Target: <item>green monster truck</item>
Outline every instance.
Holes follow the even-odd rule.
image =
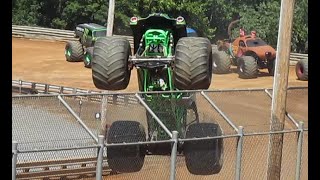
[[[105,37],[107,31],[106,27],[97,24],[91,23],[83,23],[85,24],[80,24],[76,26],[75,33],[75,38],[79,38],[78,41],[71,41],[67,42],[65,49],[65,52],[66,60],[70,62],[75,62],[82,61],[83,59],[84,65],[85,67],[90,68],[93,55],[93,48],[94,44],[99,37]]]
[[[177,130],[180,138],[211,137],[223,135],[219,125],[215,123],[200,123],[194,94],[177,92],[176,90],[193,90],[208,89],[211,83],[212,71],[212,52],[210,40],[203,37],[187,37],[186,24],[184,17],[171,18],[167,14],[155,13],[145,18],[135,17],[130,18],[130,25],[133,32],[134,39],[133,56],[128,39],[120,37],[104,37],[97,40],[94,46],[92,65],[92,75],[95,86],[100,89],[107,90],[118,90],[125,89],[129,83],[131,71],[134,66],[137,70],[139,90],[143,92],[140,96],[153,112],[170,131]],[[187,141],[178,145],[178,151],[184,154],[187,167],[190,173],[195,174],[206,175],[219,173],[222,167],[223,139],[212,139],[201,141]],[[120,146],[107,147],[108,165],[115,172],[135,172],[140,170],[143,166],[145,155],[169,155],[171,151],[171,144],[150,144],[146,145]],[[105,131],[107,143],[155,141],[171,139],[157,119],[147,111],[146,115],[148,124],[147,133],[139,122],[133,121],[116,121]],[[153,91],[164,91],[163,93],[150,93]],[[191,118],[190,122],[186,121]]]

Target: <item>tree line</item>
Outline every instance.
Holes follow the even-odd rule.
[[[240,27],[245,29],[248,32],[255,30],[257,35],[276,48],[281,0],[115,0],[114,34],[127,35],[131,35],[129,24],[130,17],[135,16],[144,17],[151,13],[158,12],[166,13],[173,17],[182,16],[186,19],[188,26],[193,28],[197,31],[199,35],[208,37],[213,43],[220,39],[228,39],[227,29],[230,22],[240,18],[240,21],[233,30],[233,35],[237,37]],[[36,26],[61,29],[73,30],[78,23],[92,22],[106,26],[108,13],[108,0],[12,0],[12,24],[19,25]],[[295,3],[292,38],[292,51],[302,53],[307,52],[308,28],[308,0],[296,0]]]

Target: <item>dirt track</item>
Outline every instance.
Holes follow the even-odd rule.
[[[12,79],[16,80],[21,79],[21,80],[39,82],[60,85],[89,89],[96,89],[92,82],[91,69],[85,68],[82,62],[71,63],[66,61],[64,55],[65,42],[58,42],[38,40],[30,40],[26,39],[12,38]],[[211,89],[240,88],[271,88],[273,84],[273,77],[266,75],[267,70],[262,70],[260,75],[261,76],[255,79],[240,79],[236,73],[232,73],[223,75],[218,75],[214,74],[210,88]],[[294,70],[294,66],[290,66],[289,86],[307,86],[308,82],[301,81],[297,80]],[[123,91],[138,91],[136,72],[137,71],[133,70],[128,88]]]
[[[12,78],[16,80],[19,79],[29,81],[89,89],[95,90],[91,77],[91,69],[85,68],[82,62],[74,63],[70,63],[65,60],[64,53],[65,42],[57,42],[12,38]],[[263,179],[265,174],[266,166],[267,147],[268,137],[248,137],[245,141],[244,150],[243,175],[244,179]],[[250,94],[250,102],[241,100],[242,96],[236,96],[240,99],[236,102],[241,102],[238,107],[228,106],[221,106],[233,120],[236,119],[242,120],[236,125],[244,125],[252,126],[252,123],[257,123],[256,118],[262,118],[261,114],[267,118],[269,115],[268,107],[257,105],[255,101],[260,102]],[[259,78],[246,80],[239,79],[237,73],[232,73],[224,75],[214,75],[210,89],[241,88],[271,88],[273,84],[273,77],[266,75],[266,70],[263,70]],[[225,159],[226,163],[220,175],[206,177],[202,176],[198,177],[189,174],[184,164],[183,158],[178,158],[177,167],[177,179],[210,179],[214,178],[221,179],[233,179],[234,175],[234,164],[236,143],[235,139],[230,139],[225,141],[226,146]],[[111,179],[167,179],[169,172],[169,161],[168,157],[160,158],[154,157],[148,158],[142,172],[137,173],[116,175]],[[284,156],[285,162],[292,165],[283,172],[284,179],[292,179],[287,176],[293,176],[295,158]],[[289,86],[308,86],[308,82],[297,81],[293,66],[290,66]],[[136,73],[132,70],[131,81],[128,87],[125,91],[138,91]],[[256,115],[249,114],[245,111],[234,111],[234,109],[238,109],[241,104],[245,110],[251,109]],[[220,97],[217,102],[223,105],[233,100]],[[288,145],[285,154],[291,154],[296,144]],[[269,105],[268,98],[262,97],[267,100],[262,105]],[[293,136],[288,143],[296,141]],[[308,177],[304,174],[303,179]],[[251,108],[246,108],[249,104]],[[256,106],[252,109],[252,105]],[[265,124],[260,125],[265,127]]]

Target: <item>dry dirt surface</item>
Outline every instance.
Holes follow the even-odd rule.
[[[97,90],[94,85],[92,80],[91,69],[85,68],[83,62],[74,62],[76,63],[67,62],[64,55],[65,42],[59,42],[40,40],[33,40],[17,38],[12,38],[12,80],[20,80],[38,82],[86,89]],[[259,77],[255,79],[242,79],[238,78],[238,74],[234,72],[228,74],[220,75],[214,74],[211,83],[210,89],[241,88],[271,88],[273,84],[273,77],[267,75],[267,70],[261,70]],[[294,66],[290,66],[289,82],[289,86],[308,86],[308,81],[299,81],[295,75]],[[138,90],[136,71],[133,70],[128,88],[122,91],[132,92]],[[231,69],[235,72],[235,66]]]
[[[12,72],[12,78],[16,80],[20,79],[25,81],[29,81],[87,89],[96,90],[92,81],[91,73],[91,69],[85,68],[83,62],[71,63],[66,61],[64,54],[65,42],[60,42],[12,38],[12,63],[13,67]],[[249,93],[239,94],[224,93],[218,94],[209,94],[210,97],[215,99],[218,105],[229,117],[235,121],[236,125],[243,125],[247,128],[256,131],[255,127],[264,128],[269,128],[268,121],[268,117],[270,113],[270,99],[263,93]],[[267,152],[268,136],[245,137],[244,144],[244,149],[242,175],[242,179],[265,179],[267,162]],[[178,157],[177,162],[177,179],[234,179],[235,172],[236,138],[225,139],[225,163],[220,174],[211,176],[195,176],[190,174],[185,166],[183,157]],[[210,89],[260,88],[272,88],[273,82],[273,77],[267,75],[267,70],[262,70],[260,76],[255,79],[240,79],[235,72],[223,75],[218,75],[214,74]],[[169,175],[170,163],[169,157],[152,156],[147,158],[142,171],[137,173],[123,174],[103,177],[105,179],[168,179]],[[290,153],[295,155],[296,145],[296,136],[285,136],[284,163],[282,174],[282,179],[294,179],[295,158],[290,157]],[[297,80],[294,70],[294,66],[290,66],[289,82],[289,86],[308,86],[308,82]],[[128,88],[123,91],[132,92],[138,90],[136,72],[132,71],[131,79]],[[200,99],[199,104],[201,111],[207,112],[210,105],[205,103],[205,101]],[[302,179],[307,179],[306,168],[302,169]],[[126,112],[123,107],[121,115],[129,114],[133,116],[131,111]],[[304,155],[303,162],[307,161]],[[293,98],[292,102],[296,102]],[[260,102],[259,106],[256,102]],[[211,113],[211,115],[218,116]],[[306,95],[306,93],[300,93]]]

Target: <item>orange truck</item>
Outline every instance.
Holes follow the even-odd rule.
[[[240,36],[233,40],[230,38],[227,40],[219,40],[217,43],[217,51],[213,52],[213,56],[215,56],[213,64],[213,72],[219,74],[229,73],[231,65],[237,66],[237,70],[239,77],[245,79],[256,78],[260,69],[264,69],[267,68],[270,75],[274,75],[274,67],[275,63],[276,53],[275,49],[269,45],[264,41],[260,38],[256,36],[256,32],[251,30],[251,33],[246,35],[245,31],[242,29],[240,29],[239,35]],[[228,28],[229,37],[231,38],[230,26],[236,22],[232,22]]]

